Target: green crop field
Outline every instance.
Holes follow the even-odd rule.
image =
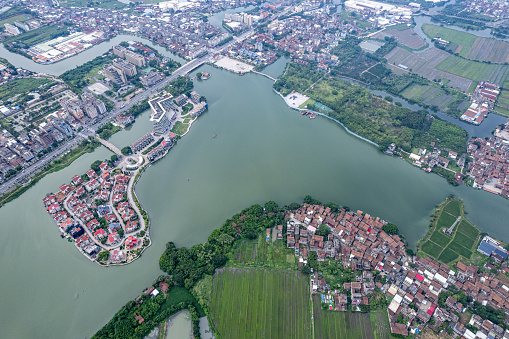
[[[439,256],[443,248],[436,244],[431,241],[426,241],[422,246],[422,251],[436,258]]]
[[[471,249],[472,247],[475,243],[476,238],[471,238],[464,234],[459,231],[457,231],[455,236],[454,238],[454,242],[460,244],[466,248]]]
[[[293,249],[288,249],[280,239],[270,243],[266,243],[266,235],[264,231],[256,240],[242,240],[235,245],[236,247],[230,254],[229,266],[236,267],[264,267],[282,269],[288,269],[293,270],[298,268],[295,253]]]
[[[463,257],[468,262],[472,257],[474,251],[475,253],[475,245],[479,235],[479,230],[470,223],[464,216],[463,205],[460,200],[455,199],[448,202],[443,208],[434,229],[430,230],[431,234],[426,237],[427,241],[420,246],[420,251],[432,256],[445,263],[451,263],[459,257]],[[458,216],[462,216],[462,219],[454,229],[450,237],[442,232],[442,227],[450,227]]]
[[[427,24],[423,24],[422,28],[425,34],[430,38],[434,38],[438,36],[443,39],[454,43],[460,45],[471,47],[474,43],[477,38],[475,35],[457,30],[434,25]]]
[[[360,339],[391,338],[389,324],[383,318],[388,316],[382,312],[365,313],[355,312],[342,312],[322,310],[320,296],[316,293],[313,298],[314,334],[316,339],[328,338],[345,339]]]
[[[446,248],[441,254],[438,259],[439,260],[445,263],[447,263],[451,262],[455,260],[460,256],[450,248]]]
[[[478,229],[471,224],[468,220],[464,219],[460,222],[460,223],[458,227],[459,232],[463,233],[464,234],[470,238],[474,238],[474,239],[478,237],[479,233]]]
[[[440,231],[442,227],[447,227],[447,228],[453,225],[453,224],[457,218],[447,213],[442,213],[439,219],[438,218],[437,229],[438,227]]]
[[[48,40],[50,40],[60,35],[67,35],[70,33],[64,28],[59,28],[57,24],[49,26],[44,26],[21,34],[7,38],[3,41],[4,45],[14,41],[23,43],[29,46],[33,46]]]
[[[7,23],[12,24],[16,21],[18,21],[22,22],[27,20],[32,16],[29,14],[19,14],[21,15],[17,15],[1,20],[0,23],[0,27],[4,27],[4,24]]]
[[[489,64],[468,60],[452,55],[450,55],[434,68],[469,79],[475,82],[483,80],[491,81],[497,84],[501,84],[504,83],[507,77],[508,70],[508,66],[497,64]],[[472,85],[475,90],[475,86],[473,83],[469,90],[470,92],[472,89]]]
[[[290,271],[259,269],[244,269],[229,268],[216,271],[213,283],[210,312],[212,322],[221,338],[301,338],[305,339],[311,337],[311,318],[308,277],[297,271]]]
[[[459,243],[454,241],[455,242],[450,243],[446,249],[448,249],[452,250],[458,254],[468,259],[471,257],[472,253],[471,251],[464,247]]]
[[[452,201],[448,203],[444,209],[444,212],[446,212],[452,215],[457,217],[461,215],[461,209],[460,202],[456,200],[452,200]]]
[[[432,241],[438,245],[442,247],[445,247],[450,242],[451,238],[443,233],[442,231],[437,229],[432,235],[430,239]]]

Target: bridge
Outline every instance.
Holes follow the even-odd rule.
[[[270,79],[275,82],[276,81],[278,80],[266,74],[253,70],[252,71],[252,72],[266,77]]]
[[[122,156],[121,150],[117,147],[111,143],[107,141],[102,139],[97,135],[95,135],[95,138],[102,144],[120,157]]]

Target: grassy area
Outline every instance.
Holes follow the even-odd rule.
[[[196,308],[199,315],[201,317],[205,316],[205,312],[195,298],[186,288],[178,286],[173,286],[168,294],[165,302],[161,306],[159,310],[157,311],[156,316],[162,313],[166,310],[175,305],[175,306],[182,302],[183,302],[187,305],[192,303]]]
[[[308,107],[309,105],[309,107],[313,106],[316,102],[316,101],[310,98],[309,99],[304,102],[304,103],[299,106],[299,108],[304,109]]]
[[[27,14],[19,14],[21,15],[17,15],[1,20],[0,23],[0,27],[4,27],[4,24],[7,23],[12,24],[16,21],[18,21],[22,22],[30,19],[31,17],[31,15]]]
[[[59,36],[68,35],[69,33],[66,28],[59,28],[58,25],[53,25],[49,26],[45,26],[14,36],[6,38],[2,43],[7,44],[14,41],[23,43],[29,47],[33,46],[42,42],[53,39]]]
[[[18,94],[23,94],[29,92],[34,91],[38,89],[42,86],[53,81],[49,78],[43,77],[41,78],[23,78],[17,79],[7,83],[0,86],[0,100],[4,101]]]
[[[314,333],[314,338],[319,339],[331,338],[342,339],[369,339],[373,338],[382,339],[391,338],[390,329],[386,311],[378,311],[369,313],[353,312],[342,312],[323,310],[321,306],[320,294],[313,294],[313,301]]]
[[[257,240],[250,240],[244,239],[237,243],[231,253],[228,265],[232,267],[261,267],[283,269],[297,269],[297,261],[294,254],[294,250],[286,248],[285,244],[280,240],[270,243],[266,243],[265,233],[262,233]]]
[[[261,269],[238,269],[231,268],[217,270],[213,282],[210,313],[211,320],[220,338],[310,338],[311,334],[311,321],[308,277],[299,272]]]
[[[171,131],[177,135],[181,136],[186,133],[189,127],[189,124],[180,122],[181,121],[177,121]]]
[[[475,82],[469,89],[469,92],[473,91],[477,82],[483,80],[491,81],[497,84],[501,84],[504,83],[508,75],[508,71],[509,67],[505,65],[483,63],[465,59],[452,55],[445,59],[436,66],[436,69],[440,70],[469,79]]]
[[[467,220],[464,215],[463,206],[462,201],[455,199],[448,199],[446,202],[441,204],[437,210],[438,214],[434,214],[437,220],[433,222],[430,230],[423,240],[422,244],[418,246],[419,250],[432,257],[445,263],[450,263],[461,257],[461,260],[468,262],[472,259],[481,232]],[[448,228],[453,225],[458,216],[462,217],[461,221],[455,227],[451,235],[446,235],[441,229]]]
[[[460,53],[461,56],[466,56],[470,48],[474,43],[477,38],[475,35],[468,33],[440,26],[427,24],[423,24],[422,28],[424,33],[430,38],[439,37],[450,42],[458,45],[463,46]]]

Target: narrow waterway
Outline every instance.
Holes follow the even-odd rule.
[[[254,8],[256,6],[251,5],[244,7],[240,7],[229,9],[215,13],[209,16],[208,18],[208,22],[212,25],[217,27],[221,29],[222,32],[227,32],[227,31],[222,25],[222,23],[224,19],[226,14],[230,14],[244,12],[248,11]]]
[[[67,71],[85,63],[100,55],[104,54],[114,46],[124,41],[135,41],[143,43],[159,52],[163,55],[185,64],[185,60],[169,52],[164,48],[144,38],[132,35],[122,34],[92,47],[74,56],[62,60],[58,62],[46,65],[40,64],[35,62],[31,59],[9,51],[5,48],[3,44],[0,44],[0,57],[7,59],[12,64],[18,68],[23,68],[35,72],[58,76]]]

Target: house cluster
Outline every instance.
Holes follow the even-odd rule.
[[[431,142],[431,147],[433,147],[433,151],[428,153],[427,149],[418,149],[416,153],[410,153],[409,158],[415,166],[423,168],[425,171],[430,172],[432,168],[436,166],[452,171],[454,170],[449,169],[450,165],[455,165],[460,168],[461,171],[455,173],[455,181],[459,184],[461,184],[463,177],[462,171],[465,164],[465,154],[458,155],[458,153],[453,151],[442,150],[435,146],[435,142]]]
[[[143,242],[137,236],[140,230],[139,216],[134,210],[127,198],[127,190],[131,177],[122,173],[117,169],[113,169],[105,162],[101,162],[96,170],[90,169],[84,174],[72,176],[70,184],[62,184],[56,194],[49,194],[43,199],[43,203],[57,224],[63,236],[73,240],[78,248],[92,260],[97,260],[99,253],[104,250],[110,250],[109,263],[118,263],[126,260],[126,250],[138,249]]]
[[[463,114],[459,119],[466,121],[475,125],[480,125],[489,112],[492,110],[497,99],[497,97],[500,92],[500,88],[496,85],[487,81],[480,81],[477,85],[475,90],[471,97],[471,104],[467,110]]]
[[[494,136],[487,139],[483,138],[474,138],[470,140],[466,150],[473,160],[468,165],[468,177],[473,180],[473,187],[485,190],[492,193],[501,195],[509,199],[509,142],[501,137]],[[498,129],[499,133],[504,132],[509,132],[507,125],[502,129]]]
[[[233,44],[228,47],[229,48],[222,53],[232,58],[236,58],[254,65],[268,65],[272,63],[278,59],[277,54],[273,51],[264,49],[262,39],[255,38],[255,39],[240,41]]]
[[[311,276],[311,291],[322,293],[322,301],[331,310],[347,310],[369,304],[374,292],[381,290],[390,298],[388,311],[392,333],[403,335],[411,333],[420,333],[426,325],[436,330],[446,322],[461,336],[472,338],[465,327],[459,323],[458,314],[462,314],[469,305],[463,305],[450,295],[444,303],[440,303],[440,294],[453,288],[462,291],[474,301],[502,310],[509,315],[509,288],[493,275],[486,273],[479,274],[477,267],[459,262],[455,270],[430,258],[412,257],[407,255],[404,243],[398,235],[389,235],[381,229],[387,222],[360,211],[354,212],[341,209],[336,213],[323,206],[304,204],[300,209],[287,212],[287,228],[286,239],[287,247],[294,249],[295,255],[299,257],[299,268],[308,262],[310,251],[316,251],[318,261],[323,261],[329,258],[356,272],[354,280],[337,286],[330,286],[320,272],[314,272]],[[477,334],[479,338],[501,338],[505,335],[509,337],[509,331],[505,332],[489,321],[480,319],[481,325]],[[499,263],[507,259],[507,251],[501,254],[495,243],[488,241],[490,245],[483,245],[479,248],[490,254],[483,253],[492,257],[498,256]],[[316,235],[319,225],[327,225],[331,232],[327,237]],[[505,263],[499,268],[487,263],[487,267],[498,272],[509,271]],[[278,238],[283,239],[282,226],[278,226]],[[375,273],[386,279],[381,281],[374,278]]]
[[[509,18],[509,10],[505,1],[501,0],[495,0],[491,1],[485,0],[473,0],[465,3],[466,7],[465,10],[471,13],[490,16],[498,19]]]

